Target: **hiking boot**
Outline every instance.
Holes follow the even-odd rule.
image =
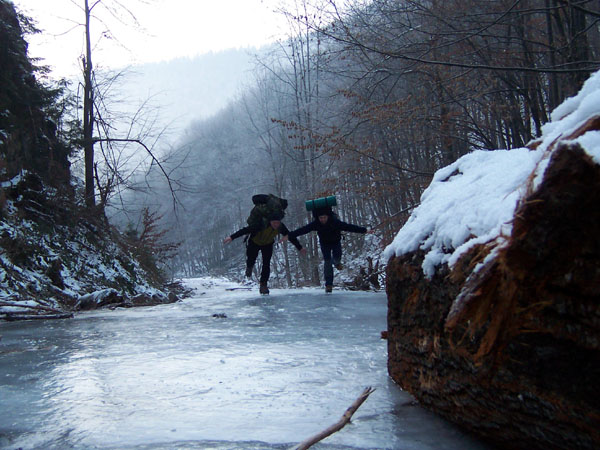
[[[245,273],[245,277],[247,278],[251,278],[252,276],[252,267],[247,267]]]
[[[325,292],[328,293],[332,293],[333,286],[331,285],[326,285],[325,288]]]
[[[341,262],[339,262],[335,264],[336,269],[338,270],[342,270],[344,266],[343,265]]]
[[[269,290],[266,282],[264,283],[261,282],[259,288],[259,293],[262,294],[269,294]]]

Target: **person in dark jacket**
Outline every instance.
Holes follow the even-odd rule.
[[[272,255],[275,238],[280,234],[287,238],[289,231],[285,225],[281,221],[284,215],[279,212],[272,212],[268,218],[268,223],[266,227],[261,225],[247,226],[241,229],[224,239],[224,244],[228,244],[233,240],[241,236],[249,234],[250,236],[247,243],[246,256],[246,269],[245,276],[251,278],[253,268],[259,253],[262,253],[262,268],[260,277],[259,292],[263,294],[269,294],[268,283],[270,275],[270,262]],[[303,255],[306,251],[295,237],[288,237],[292,243]]]
[[[332,292],[333,284],[333,265],[339,270],[343,268],[341,261],[342,256],[341,239],[341,232],[345,231],[359,233],[371,233],[371,231],[364,227],[347,223],[340,220],[333,212],[330,207],[327,207],[313,210],[314,221],[289,233],[289,239],[291,240],[315,230],[318,234],[321,251],[324,259],[324,268],[325,290],[328,293]]]

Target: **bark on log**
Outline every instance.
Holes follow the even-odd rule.
[[[388,370],[393,379],[425,406],[503,448],[532,449],[600,448],[600,280],[600,241],[597,228],[600,218],[600,169],[577,145],[563,145],[552,157],[541,185],[517,210],[508,246],[477,271],[472,270],[490,253],[491,248],[481,245],[473,249],[450,270],[444,265],[429,281],[422,273],[423,253],[417,252],[390,259],[387,269],[388,317]]]

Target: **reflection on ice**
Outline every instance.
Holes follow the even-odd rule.
[[[267,298],[248,291],[226,291],[224,286],[178,303],[149,308],[85,313],[67,321],[41,323],[10,323],[1,325],[0,364],[3,377],[0,383],[0,448],[45,448],[248,449],[287,448],[337,421],[366,385],[377,388],[346,427],[314,448],[471,449],[484,448],[438,418],[422,410],[388,378],[386,367],[386,342],[380,339],[380,332],[386,328],[386,294],[339,292],[327,296],[316,290],[274,290]]]

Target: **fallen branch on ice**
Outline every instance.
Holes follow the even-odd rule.
[[[339,421],[327,428],[302,442],[293,448],[292,450],[306,450],[316,443],[322,440],[343,428],[347,424],[349,423],[352,416],[375,389],[368,386],[346,411],[342,416]]]
[[[50,314],[34,314],[16,313],[12,313],[9,312],[5,313],[0,313],[0,315],[5,316],[0,318],[7,321],[30,320],[60,319],[72,318],[74,314],[70,313]]]
[[[8,307],[25,308],[42,311],[54,313],[63,313],[60,310],[53,308],[41,305],[31,305],[18,302],[12,302],[0,301],[0,307]]]
[[[0,307],[7,307],[22,308],[22,311],[0,311],[0,319],[8,321],[26,320],[47,319],[60,319],[73,317],[72,313],[65,312],[57,309],[41,305],[29,305],[24,303],[0,301]],[[41,312],[34,314],[29,313],[31,310]]]

